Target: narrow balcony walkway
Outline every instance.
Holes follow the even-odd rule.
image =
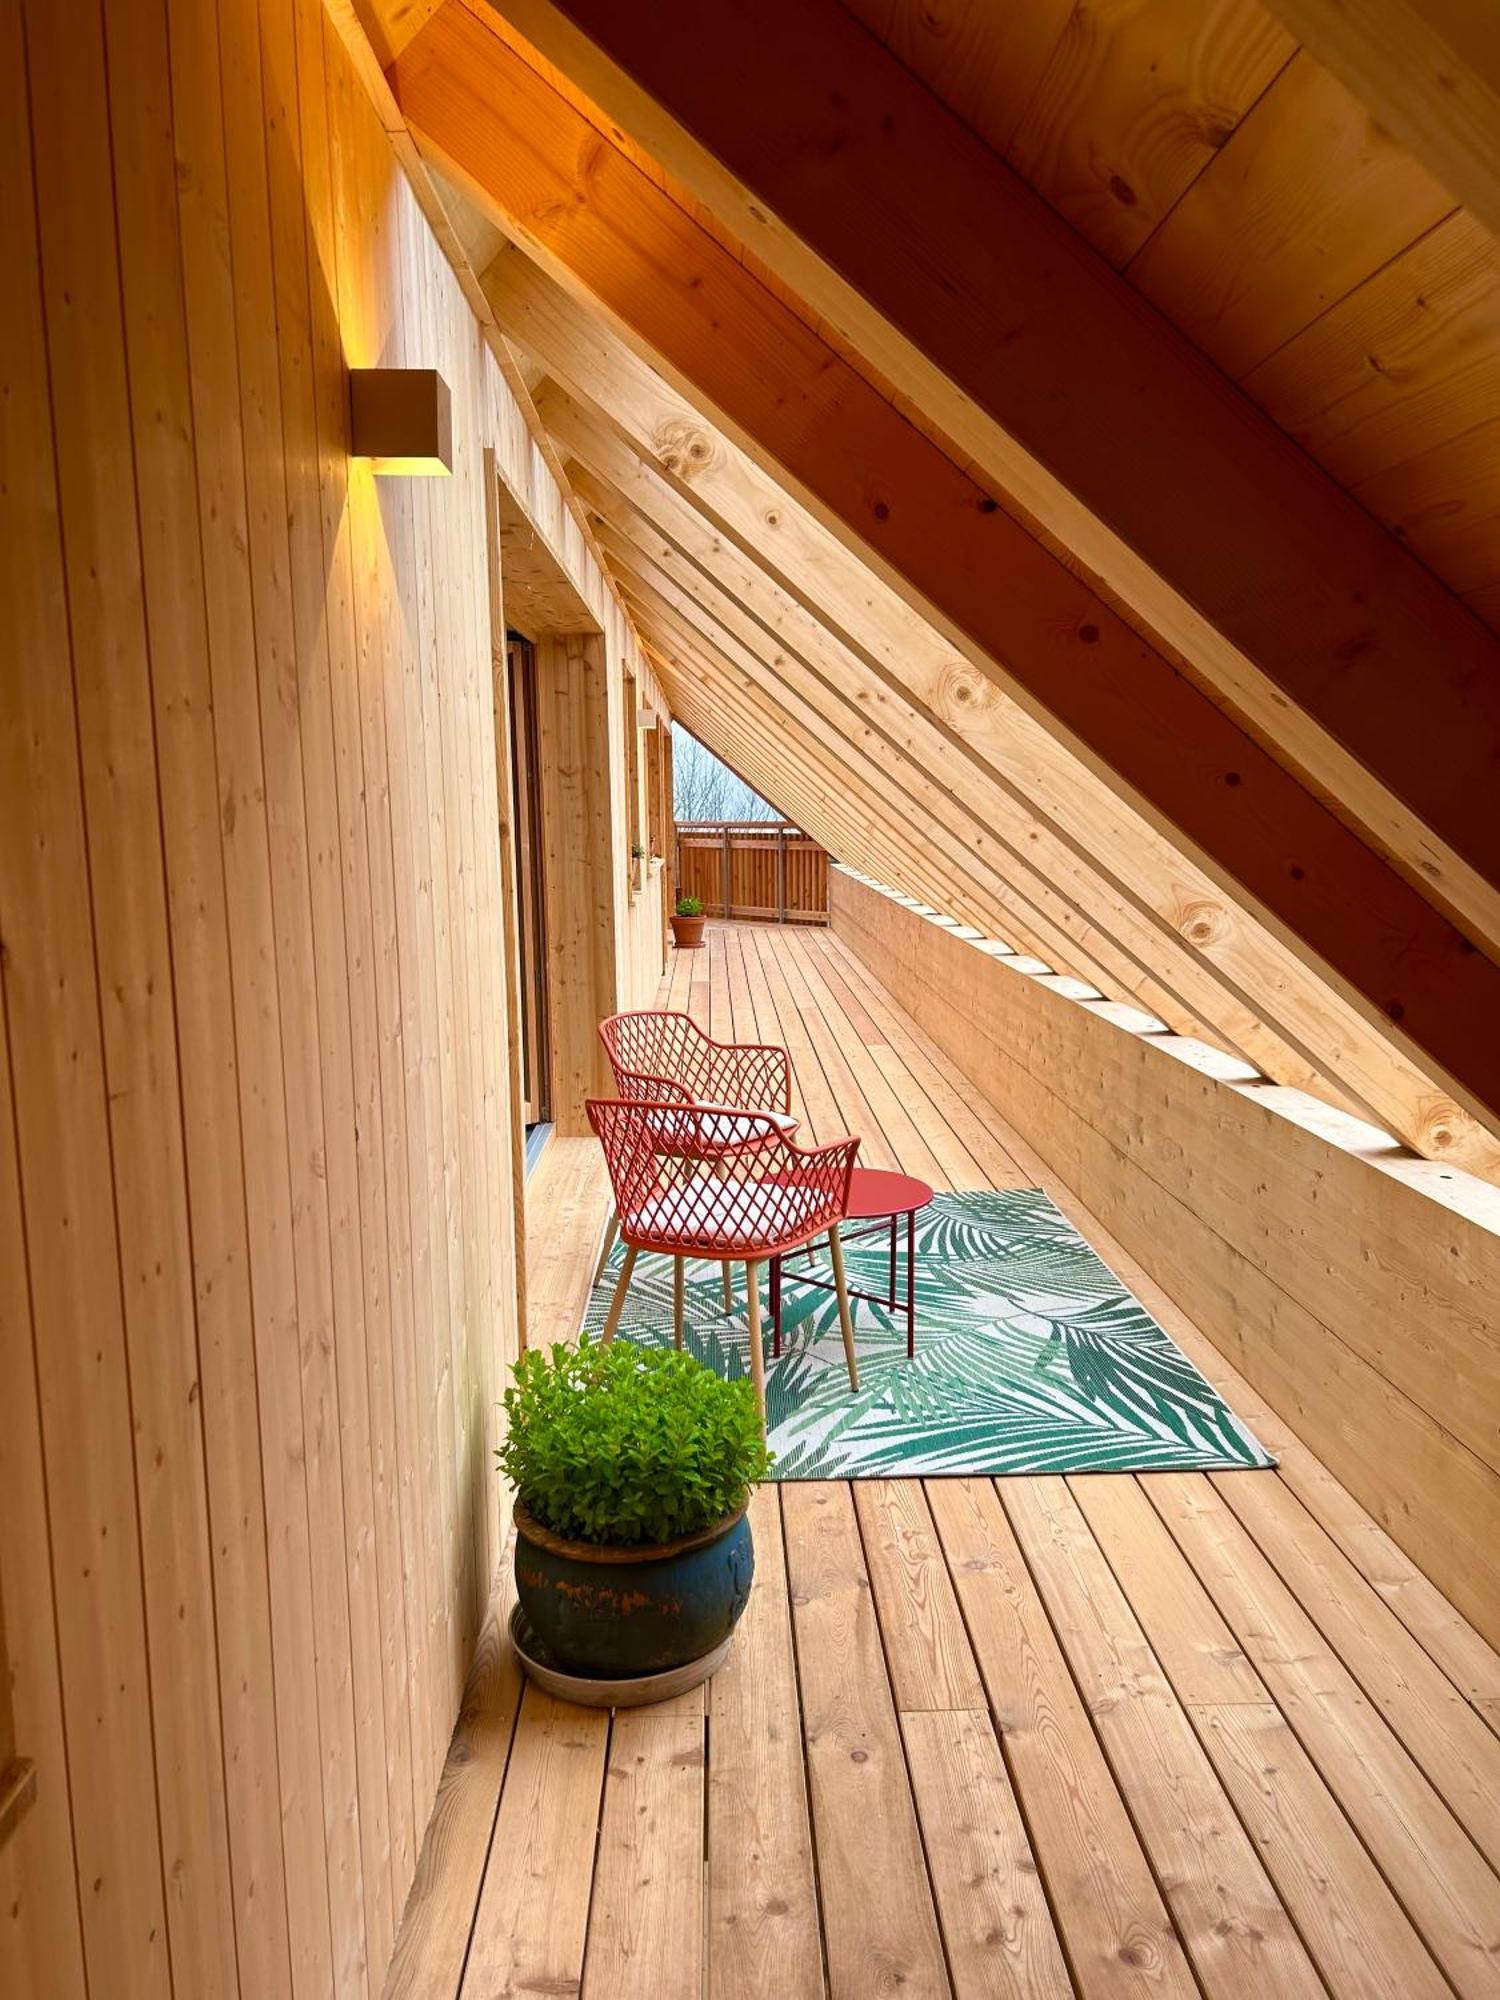
[[[565,1708],[523,1686],[501,1636],[507,1603],[497,1601],[424,1849],[387,1994],[443,2000],[582,1993],[586,2000],[780,2000],[1029,1996],[1485,1996],[1500,1992],[1500,1742],[1500,1661],[1346,1494],[827,933],[715,925],[706,953],[677,955],[664,992],[720,1036],[784,1041],[793,1054],[809,1133],[860,1132],[869,1165],[899,1165],[945,1187],[1043,1185],[1283,1461],[1279,1472],[767,1486],[755,1499],[758,1583],[727,1669],[694,1698],[616,1718]],[[547,1200],[549,1258],[533,1297],[533,1338],[550,1338],[576,1320],[605,1198],[585,1141],[557,1142],[540,1170],[567,1199]]]

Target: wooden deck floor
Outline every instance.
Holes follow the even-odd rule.
[[[584,1994],[586,2000],[859,2000],[956,1996],[1423,1996],[1500,1994],[1500,1760],[1500,1661],[1093,1220],[1076,1205],[829,934],[715,925],[707,952],[677,957],[667,989],[720,1036],[779,1040],[791,1048],[811,1134],[861,1133],[868,1164],[898,1164],[943,1186],[1043,1185],[1275,1451],[1280,1472],[789,1485],[756,1496],[757,1584],[729,1665],[700,1696],[609,1721],[524,1690],[500,1636],[506,1604],[498,1601],[453,1747],[387,1992],[436,2000]],[[564,1213],[573,1245],[533,1294],[535,1338],[574,1319],[604,1197],[581,1142],[558,1142],[542,1168],[551,1237]]]

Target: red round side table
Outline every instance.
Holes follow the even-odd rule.
[[[908,1358],[915,1355],[915,1215],[932,1201],[934,1190],[926,1182],[897,1172],[856,1167],[851,1174],[849,1205],[840,1233],[843,1244],[860,1241],[889,1230],[889,1284],[887,1293],[866,1292],[849,1287],[849,1297],[881,1305],[906,1319]],[[770,1260],[770,1302],[773,1331],[773,1357],[781,1356],[782,1258]],[[903,1217],[906,1225],[905,1301],[898,1297],[898,1230]],[[831,1280],[798,1274],[795,1281],[824,1290],[834,1290]],[[875,1226],[849,1230],[848,1223],[867,1223]],[[792,1255],[808,1255],[813,1247],[809,1245]]]

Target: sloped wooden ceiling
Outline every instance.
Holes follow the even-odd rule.
[[[1271,103],[1316,67],[1258,8],[1169,0],[1101,13],[1086,5],[870,7],[871,35],[830,0],[653,7],[538,0],[449,0],[379,24],[393,92],[423,147],[513,241],[480,280],[494,320],[525,348],[538,409],[682,719],[847,858],[1292,1081],[1374,1115],[1420,1151],[1497,1173],[1500,815],[1494,813],[1500,648],[1482,624],[1487,462],[1473,441],[1439,472],[1430,455],[1497,420],[1495,258],[1485,233],[1327,77],[1256,135]],[[1444,520],[1467,519],[1469,610],[1335,482],[1352,439],[1387,472],[1417,462]],[[1212,194],[1198,290],[1219,303],[1182,324],[1223,366],[1211,368],[1133,288],[1169,226]],[[1303,457],[1249,401],[1300,346]],[[1449,280],[1409,301],[1397,269],[1406,259]],[[1222,326],[1260,314],[1271,334],[1232,348]],[[1303,148],[1278,166],[1280,130]]]

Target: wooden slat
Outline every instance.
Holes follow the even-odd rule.
[[[928,1482],[928,1496],[997,1722],[1007,1763],[1081,1995],[1196,1993],[1198,1989],[1144,1854],[992,1485],[985,1481],[956,1479]]]
[[[1332,1994],[1349,1995],[1441,1994],[1447,1984],[1338,1805],[1336,1771],[1326,1784],[1144,1494],[1149,1481],[1106,1477],[1071,1481],[1072,1491],[1199,1736]]]
[[[53,1990],[60,2000],[84,2000],[86,1979],[79,1893],[73,1869],[68,1786],[53,1779],[66,1771],[63,1701],[52,1653],[55,1610],[34,1340],[8,1041],[0,1035],[0,1371],[11,1414],[0,1453],[0,1513],[6,1522],[5,1582],[10,1604],[3,1662],[16,1741],[31,1767],[34,1792],[38,1767],[45,1780],[13,1837],[0,1841],[0,1950],[20,1990]],[[12,612],[39,609],[7,567],[1,570]],[[23,468],[11,464],[9,432],[0,442],[0,466],[6,479]],[[4,1014],[5,965],[0,960],[0,1020]],[[1,556],[27,553],[29,537]],[[15,356],[5,355],[7,382]]]
[[[350,963],[349,940],[358,937],[357,897],[349,892],[354,842],[348,835],[348,800],[340,800],[340,745],[333,682],[343,663],[347,626],[325,615],[325,588],[337,578],[336,602],[349,582],[337,535],[329,532],[341,506],[342,476],[333,470],[341,417],[336,334],[326,293],[308,283],[308,240],[329,240],[330,191],[322,16],[309,0],[295,0],[288,23],[279,9],[265,14],[267,87],[293,98],[295,114],[284,117],[289,146],[269,154],[290,525],[290,578],[296,649],[324,1117],[324,1162],[331,1242],[338,1418],[341,1436],[359,1830],[366,1911],[365,1951],[373,1974],[388,1955],[397,1917],[391,1875],[379,1582],[373,1557],[376,1530],[364,1283],[367,1223],[361,1214],[355,1042],[357,966]]]
[[[1492,1992],[1494,1960],[1500,1941],[1500,1883],[1400,1742],[1366,1701],[1349,1671],[1319,1634],[1202,1476],[1171,1474],[1149,1482],[1150,1497],[1264,1679],[1313,1762],[1317,1764],[1456,1991],[1475,1996]]]
[[[261,330],[277,318],[259,8],[239,4],[222,9],[220,58],[229,228],[237,244],[234,278],[251,608],[254,626],[285,1125],[300,1382],[317,1743],[318,1789],[335,1993],[364,1991],[365,1921],[359,1827],[338,1401],[320,1034],[316,994],[309,856],[298,702],[286,700],[283,664],[296,659],[279,354]],[[295,123],[295,57],[282,48],[269,103],[279,124]],[[301,227],[285,249],[297,278],[306,264],[305,235]]]
[[[487,1860],[522,1693],[523,1677],[506,1627],[515,1592],[508,1578],[495,1589],[477,1647],[394,1949],[384,1976],[381,2000],[452,2000],[457,1994]]]
[[[782,1495],[821,1897],[832,2000],[898,1987],[940,1998],[950,1990],[891,1694],[881,1658],[879,1635],[848,1489],[829,1485],[788,1485]]]
[[[585,1937],[609,1730],[609,1712],[575,1708],[527,1687],[523,1698],[461,1988],[462,2000],[482,2000],[508,1992],[577,1990],[583,1972]]]
[[[698,1717],[634,1710],[618,1711],[612,1724],[584,1967],[583,1994],[634,2000],[698,2000],[702,1991],[703,1909],[704,1735],[700,1698]]]
[[[817,1900],[780,1510],[775,1490],[766,1485],[752,1497],[750,1516],[756,1547],[757,1576],[752,1598],[736,1634],[732,1658],[711,1683],[707,1839],[707,1990],[711,2000],[754,2000],[771,1991],[793,2000],[818,2000],[824,1991]]]
[[[135,1105],[110,1105],[111,1087],[172,1087],[172,1073],[153,1074],[152,941],[160,913],[160,860],[143,825],[143,763],[150,758],[150,725],[139,706],[147,672],[136,532],[106,532],[98,497],[133,482],[119,293],[111,290],[101,335],[87,297],[114,217],[61,169],[71,154],[95,187],[111,188],[103,26],[97,17],[75,36],[46,9],[25,12],[26,51],[13,10],[8,112],[20,142],[16,191],[30,215],[4,351],[16,435],[7,452],[28,501],[26,537],[7,573],[16,643],[5,646],[0,812],[4,814],[5,1003],[35,1337],[34,1376],[45,1462],[69,1465],[70,1477],[49,1483],[56,1619],[53,1666],[68,1719],[70,1764],[43,1777],[68,1786],[85,1958],[91,1982],[110,1978],[130,1998],[171,1992],[162,1829],[158,1821],[145,1564],[129,1381],[135,1306],[176,1308],[170,1212],[153,1173],[117,1215],[110,1165],[115,1129],[125,1142]],[[174,1567],[170,1519],[166,1543],[153,1553],[152,1591],[194,1588]],[[99,867],[102,895],[130,894],[129,905],[104,910],[97,938],[90,872]],[[183,1410],[175,1436],[150,1424],[151,1442],[191,1447]],[[118,852],[111,854],[105,832],[113,793],[120,815]],[[49,407],[53,380],[69,385],[55,433]],[[194,1514],[184,1503],[185,1554],[192,1558]],[[97,989],[112,977],[107,1020]],[[178,1368],[162,1355],[164,1389]]]
[[[367,1142],[363,1157],[362,1211],[368,1218],[366,1303],[378,1330],[367,1348],[383,1608],[381,1622],[393,1879],[398,1901],[415,1865],[417,1844],[413,1723],[412,1625],[405,1586],[414,1552],[411,1488],[399,1451],[397,1385],[410,1335],[410,1210],[404,1132],[404,1071],[399,1044],[400,1006],[381,655],[383,530],[370,469],[350,465],[344,490],[349,589],[341,692],[345,706],[335,725],[346,731],[342,754],[359,777],[349,805],[356,818],[354,866],[359,870],[356,961],[363,980],[357,1029],[363,1105],[356,1130]],[[361,355],[374,352],[380,287],[372,255],[355,255],[363,178],[359,147],[370,142],[350,75],[330,67],[331,246],[339,317],[362,329]],[[388,179],[392,169],[371,150],[364,154],[364,168]]]
[[[984,1709],[983,1690],[920,1484],[904,1480],[861,1481],[854,1487],[854,1496],[897,1712]],[[932,1741],[934,1750],[941,1752],[941,1738]]]
[[[997,1481],[1003,1504],[1054,1626],[1204,1993],[1249,1996],[1272,1990],[1314,1997],[1324,1986],[1115,1578],[1061,1479],[1034,1478]]]
[[[913,1794],[919,1814],[956,2000],[987,2000],[987,1996],[1013,1996],[1013,2000],[1069,2000],[1074,1992],[1023,1822],[987,1712],[933,1709],[904,1712],[900,1720]]]

